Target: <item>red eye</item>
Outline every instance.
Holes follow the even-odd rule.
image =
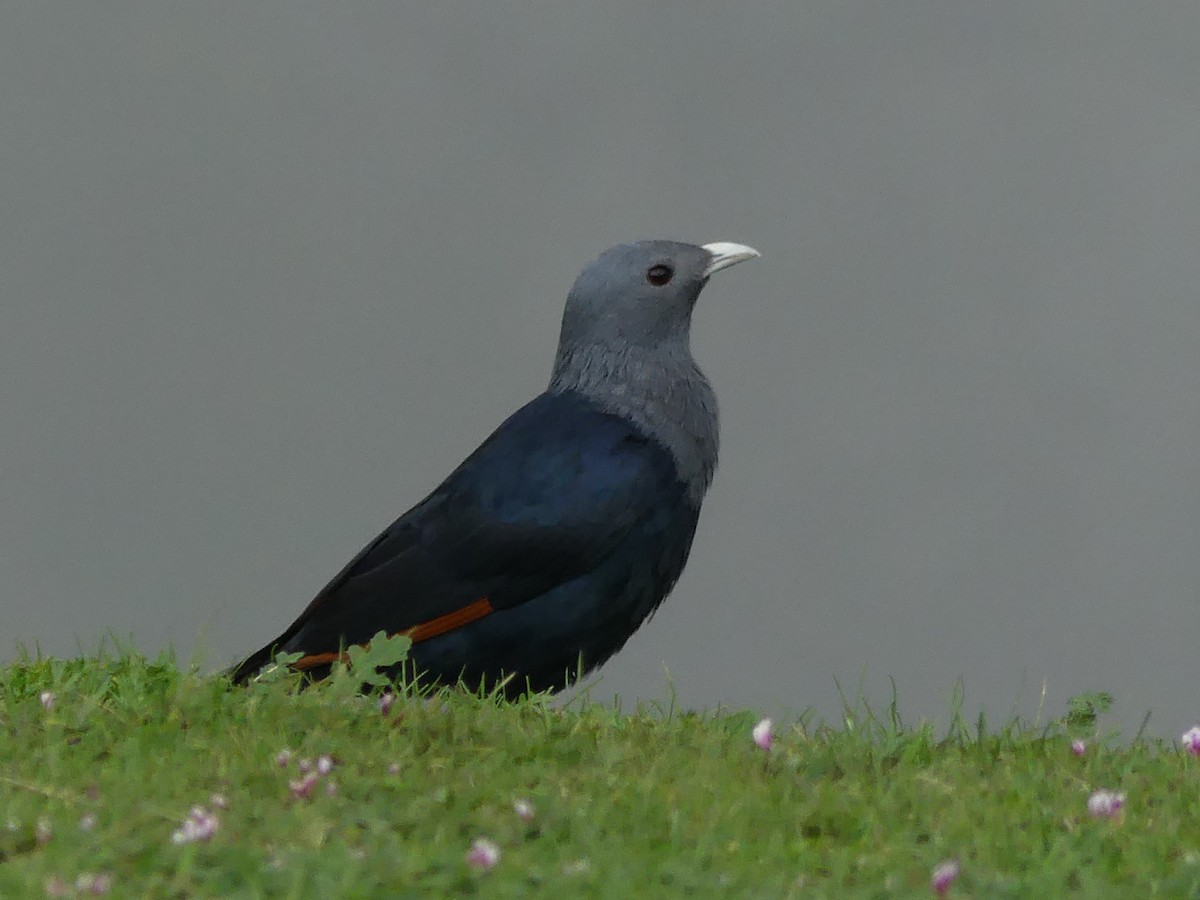
[[[673,270],[669,265],[661,264],[656,264],[647,270],[646,278],[649,283],[655,286],[662,286],[668,283],[674,275]]]

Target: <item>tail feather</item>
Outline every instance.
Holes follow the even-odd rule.
[[[240,663],[226,672],[228,676],[234,684],[239,685],[247,683],[265,666],[270,662],[277,650],[277,643],[272,643],[255,652]]]

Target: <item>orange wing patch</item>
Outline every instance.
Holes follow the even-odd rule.
[[[396,634],[410,637],[413,643],[419,643],[464,626],[493,612],[493,608],[487,598],[483,598],[452,612],[401,631]],[[348,662],[348,655],[343,652],[325,652],[302,656],[290,666],[297,671],[305,671],[323,665],[331,664],[338,661]]]
[[[399,633],[411,638],[414,643],[419,643],[469,624],[494,611],[488,598],[483,598],[458,610],[412,627]]]

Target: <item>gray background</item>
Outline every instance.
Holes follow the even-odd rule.
[[[835,679],[878,702],[895,677],[907,716],[945,716],[955,678],[964,678],[969,710],[1034,712],[1044,680],[1053,714],[1078,690],[1111,689],[1126,727],[1150,708],[1162,733],[1179,733],[1197,714],[1200,354],[1200,228],[1200,6],[1189,2],[847,2],[703,4],[28,3],[6,5],[0,19],[0,492],[0,653],[24,643],[58,655],[93,649],[107,630],[223,665],[275,635],[362,543],[427,490],[548,378],[563,297],[577,270],[605,245],[645,236],[751,243],[765,258],[718,276],[698,309],[694,345],[723,402],[724,454],[687,573],[663,610],[604,671],[594,696],[665,698],[668,671],[683,705],[838,712]]]

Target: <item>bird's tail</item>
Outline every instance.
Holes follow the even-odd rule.
[[[241,685],[246,683],[271,661],[277,649],[277,644],[273,643],[260,649],[235,666],[226,671],[226,674],[234,684]]]

